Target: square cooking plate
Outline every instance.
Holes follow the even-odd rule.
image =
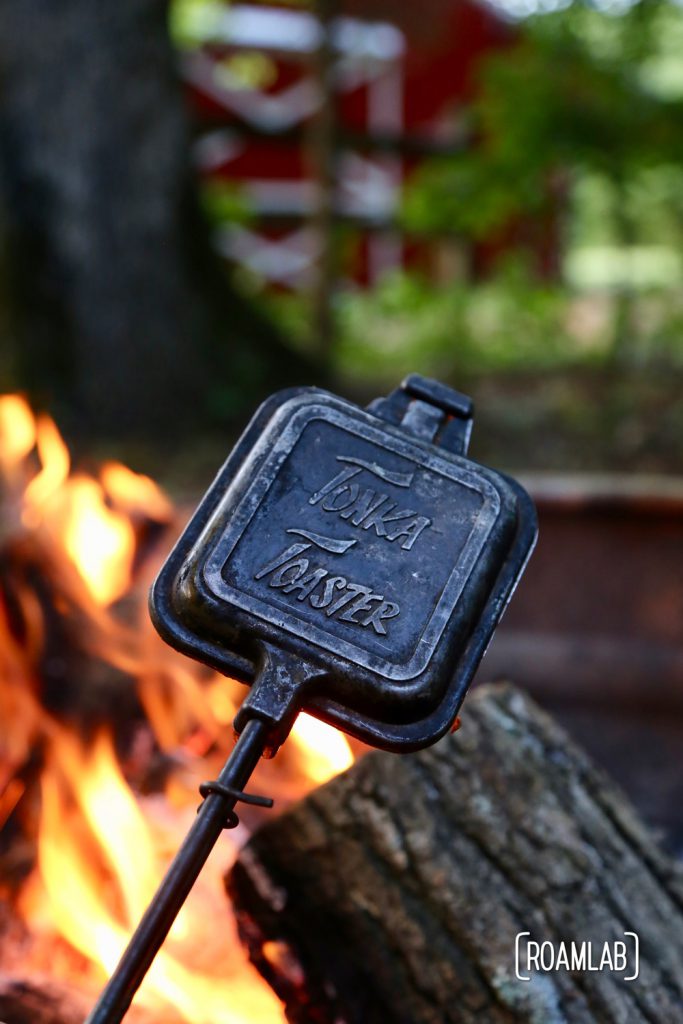
[[[307,711],[373,745],[395,750],[416,749],[434,741],[452,725],[468,686],[529,555],[536,537],[536,516],[529,496],[515,481],[464,457],[472,415],[468,400],[438,384],[413,376],[390,396],[366,410],[316,388],[277,393],[262,406],[233,451],[161,571],[151,593],[152,616],[162,636],[176,648],[246,683],[252,682],[270,658],[269,688],[278,690],[278,665],[285,690],[297,679],[295,696],[272,693],[253,703],[253,712],[276,721],[287,703]]]

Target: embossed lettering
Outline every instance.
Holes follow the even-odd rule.
[[[375,491],[368,489],[354,502],[353,507],[345,509],[341,514],[341,518],[350,520],[352,524],[357,526],[361,524],[366,516],[373,512],[383,503],[387,500],[388,496],[383,494],[378,495]]]
[[[348,467],[343,469],[330,481],[310,497],[309,502],[310,505],[315,505],[324,497],[340,485],[342,485],[348,480],[356,476],[362,472],[361,467]]]
[[[421,516],[416,516],[407,522],[401,523],[401,525],[391,532],[387,532],[388,539],[393,542],[400,537],[406,537],[405,541],[400,546],[405,550],[410,550],[418,537],[423,530],[431,524],[431,519]]]
[[[343,589],[347,584],[346,578],[341,576],[332,576],[326,581],[322,596],[318,595],[313,595],[310,601],[311,605],[316,608],[326,608],[332,601],[335,589]]]
[[[301,558],[287,563],[273,574],[269,583],[270,587],[285,587],[285,585],[290,584],[297,580],[307,571],[310,561],[306,558]],[[292,569],[294,573],[292,576]]]
[[[387,506],[377,508],[362,521],[362,528],[366,530],[374,527],[378,536],[385,537],[392,542],[402,535],[406,538],[401,545],[404,550],[409,550],[419,535],[431,522],[429,518],[417,515],[413,510],[403,510],[393,513],[397,506],[394,502]],[[388,523],[401,522],[400,526],[394,529],[386,529]]]
[[[329,618],[359,595],[359,593],[367,594],[371,592],[371,588],[365,587],[360,584],[347,584],[346,592],[333,603],[326,613]]]
[[[358,460],[362,464],[345,467],[309,498],[309,505],[320,504],[321,509],[327,512],[338,512],[341,518],[364,530],[374,529],[377,536],[392,542],[400,539],[400,547],[404,550],[410,550],[421,533],[431,524],[432,520],[411,509],[399,509],[397,502],[393,501],[390,495],[371,488],[361,489],[359,483],[350,481],[365,471],[375,476],[381,467]],[[383,478],[398,485],[397,477],[401,477],[401,486],[409,486],[414,474],[398,474],[383,470]],[[348,457],[338,456],[340,460],[346,461]],[[400,524],[396,526],[388,526],[394,523]]]
[[[319,568],[305,576],[297,578],[288,584],[283,588],[285,593],[292,593],[297,590],[297,600],[302,601],[310,595],[320,581],[327,575],[327,571],[323,568]]]
[[[363,588],[363,592],[344,611],[340,616],[340,620],[350,622],[358,623],[362,625],[368,625],[368,621],[360,621],[355,616],[359,613],[370,610],[374,602],[378,601],[381,605],[384,601],[383,596],[372,592],[369,588]]]
[[[399,616],[400,610],[398,605],[390,601],[383,600],[381,605],[373,611],[363,623],[364,626],[372,625],[378,634],[386,635],[387,631],[382,624],[382,620],[387,620]]]
[[[327,511],[338,511],[345,509],[355,501],[358,495],[359,489],[358,484],[346,483],[335,489],[323,499],[321,507]]]
[[[373,591],[372,587],[347,580],[344,576],[331,574],[324,566],[312,566],[308,557],[300,557],[311,544],[293,544],[256,573],[254,578],[258,580],[268,577],[268,586],[295,596],[298,601],[308,601],[311,607],[322,612],[329,618],[336,616],[338,620],[365,628],[371,627],[377,634],[386,635],[387,631],[384,622],[399,615],[400,611],[398,604]]]
[[[310,548],[312,544],[306,543],[295,543],[284,551],[274,560],[265,566],[255,575],[255,579],[259,580],[275,569],[282,565],[291,558],[295,557]]]

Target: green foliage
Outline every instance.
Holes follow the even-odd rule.
[[[408,189],[402,214],[408,229],[449,234],[473,242],[490,239],[513,223],[539,224],[562,213],[565,284],[549,290],[502,275],[471,290],[458,351],[466,365],[509,367],[533,363],[540,366],[604,355],[638,363],[668,359],[680,363],[681,289],[683,276],[683,8],[667,0],[641,0],[628,9],[606,14],[585,3],[573,3],[564,10],[527,19],[520,27],[520,40],[511,48],[482,62],[479,93],[470,110],[473,144],[464,154],[427,165]],[[576,320],[577,302],[593,307],[592,322],[604,322],[602,331],[577,334],[566,326]],[[481,306],[497,315],[476,319]],[[479,329],[467,332],[475,320]]]
[[[450,230],[475,239],[484,237],[519,214],[538,216],[553,201],[551,183],[559,171],[565,179],[588,171],[617,184],[659,164],[676,165],[683,159],[683,98],[654,86],[662,77],[662,68],[671,66],[671,38],[683,38],[683,10],[661,0],[643,0],[618,18],[575,3],[562,12],[534,17],[523,24],[521,41],[511,50],[486,59],[481,70],[481,88],[470,112],[476,144],[466,154],[428,166],[407,194],[404,213],[406,225],[417,230]]]
[[[644,0],[608,14],[585,1],[523,21],[515,45],[482,61],[479,92],[467,114],[474,144],[460,155],[427,163],[407,188],[402,211],[402,223],[411,232],[453,236],[468,243],[491,240],[513,223],[545,223],[562,211],[564,281],[541,283],[524,267],[530,256],[519,248],[489,280],[436,285],[408,273],[394,274],[368,292],[347,291],[334,297],[339,334],[334,355],[335,369],[346,377],[393,381],[399,373],[417,370],[443,377],[594,365],[609,362],[618,350],[636,365],[682,364],[683,358],[683,8],[668,0]],[[273,313],[282,329],[301,351],[314,351],[307,297],[269,292],[252,272],[233,271],[241,286]],[[206,0],[173,0],[174,37],[185,47],[207,39],[227,4]],[[221,183],[203,187],[203,201],[210,220],[218,226],[249,222],[250,210],[238,186]],[[231,57],[217,72],[247,86],[266,81],[273,69],[264,55],[249,53]],[[338,259],[352,244],[351,235],[337,229]]]
[[[223,180],[211,180],[203,184],[200,193],[201,202],[205,213],[211,222],[217,225],[226,223],[235,224],[247,224],[253,219],[253,213],[244,190],[239,183]]]
[[[619,324],[619,295],[595,291],[581,294],[560,284],[540,284],[521,264],[508,261],[491,280],[437,286],[416,275],[402,272],[389,275],[373,290],[341,293],[337,298],[338,333],[333,370],[346,379],[390,385],[399,375],[415,371],[461,382],[480,375],[546,370],[565,371],[573,368],[610,366]],[[632,364],[683,368],[683,295],[670,289],[656,288],[642,293],[635,308],[631,350]],[[270,310],[303,349],[308,342],[308,320],[305,298],[282,294],[269,297]]]
[[[575,348],[565,325],[566,297],[561,289],[534,284],[520,268],[510,266],[494,279],[472,285],[461,282],[447,287],[434,285],[413,275],[401,273],[389,276],[374,292],[347,294],[340,299],[339,314],[338,369],[347,376],[392,377],[412,370],[447,377],[497,370],[516,370],[531,366],[550,367],[568,363]]]
[[[169,27],[172,39],[179,48],[195,48],[202,42],[215,34],[216,26],[226,10],[228,4],[222,0],[172,0],[169,9]]]

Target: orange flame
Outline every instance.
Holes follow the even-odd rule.
[[[36,436],[36,427],[34,417],[28,404],[20,395],[5,395],[0,397],[0,458],[5,474],[20,464],[29,455],[35,444]]]
[[[135,551],[135,537],[132,525],[127,518],[106,508],[102,487],[96,481],[83,477],[74,477],[66,491],[62,523],[63,538],[67,554],[81,575],[96,602],[106,606],[122,595],[130,586],[132,564]]]
[[[99,475],[105,491],[115,505],[131,514],[143,514],[149,518],[162,522],[170,521],[173,517],[173,507],[169,499],[150,477],[134,472],[119,462],[107,462],[102,467]]]
[[[154,801],[148,800],[144,811],[123,778],[110,737],[101,733],[89,750],[69,732],[57,731],[42,782],[42,814],[39,849],[39,879],[26,891],[23,909],[30,921],[48,920],[61,937],[93,963],[93,981],[102,982],[114,968],[132,930],[160,882],[163,856],[176,839],[153,829]],[[267,1024],[283,1021],[280,1004],[251,971],[227,920],[210,922],[209,931],[220,975],[192,965],[206,942],[207,926],[206,906],[216,898],[200,890],[178,918],[165,948],[155,962],[138,997],[141,1004],[158,1009],[164,1021],[173,1006],[180,1019],[198,1024],[231,1024],[256,1019]],[[206,889],[208,876],[199,884]],[[217,925],[224,934],[215,936]]]
[[[41,469],[28,485],[24,495],[26,507],[25,520],[28,525],[34,525],[39,521],[41,509],[66,481],[70,470],[70,459],[68,450],[54,422],[46,416],[39,416],[36,422],[35,433],[35,441],[41,465]]]
[[[321,784],[350,767],[354,759],[349,745],[344,735],[332,727],[306,714],[299,714],[291,733],[291,738],[299,750],[302,761],[302,769],[307,777],[315,784]]]
[[[23,397],[0,395],[0,473],[4,503],[16,510],[16,536],[52,568],[58,585],[51,614],[76,617],[83,648],[135,679],[155,741],[179,767],[168,779],[166,795],[140,797],[133,792],[120,767],[111,733],[101,730],[89,745],[56,721],[40,704],[42,666],[48,626],[41,597],[21,575],[7,591],[0,562],[0,718],[13,724],[0,739],[0,829],[25,798],[25,783],[15,774],[39,742],[44,750],[37,868],[23,889],[20,903],[34,940],[34,963],[47,963],[74,982],[100,984],[111,971],[195,813],[198,778],[216,771],[227,755],[239,687],[180,656],[162,644],[148,621],[144,591],[154,567],[148,564],[140,576],[139,541],[146,523],[170,524],[174,515],[172,503],[153,481],[118,463],[106,463],[95,477],[72,472],[69,451],[52,419],[34,416]],[[273,1024],[284,1021],[282,1007],[246,961],[229,914],[221,880],[246,832],[242,827],[218,845],[138,996],[159,1022],[184,1021],[194,1024]],[[322,723],[302,714],[276,767],[261,766],[286,802],[348,767],[354,759],[345,737]],[[135,621],[122,621],[115,604],[122,596]],[[56,951],[73,950],[77,966]]]

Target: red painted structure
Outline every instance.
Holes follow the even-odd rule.
[[[374,282],[390,268],[427,260],[429,247],[402,237],[395,224],[403,181],[429,153],[455,149],[463,140],[463,115],[476,88],[477,69],[483,53],[512,44],[517,32],[489,7],[464,0],[437,3],[438,18],[425,30],[390,22],[362,20],[342,13],[333,24],[335,94],[340,141],[337,157],[338,181],[335,206],[341,219],[354,226],[355,245],[347,247],[346,273],[359,284]],[[256,219],[246,227],[227,226],[217,234],[217,243],[228,258],[241,262],[274,285],[296,288],[307,285],[316,256],[316,241],[308,223],[315,204],[315,189],[307,156],[307,131],[319,107],[319,93],[311,69],[321,27],[311,13],[290,7],[235,4],[229,7],[201,48],[186,57],[184,74],[201,129],[196,151],[200,172],[204,177],[240,183]],[[234,77],[234,57],[243,52],[268,54],[271,74],[258,87],[248,88]]]

